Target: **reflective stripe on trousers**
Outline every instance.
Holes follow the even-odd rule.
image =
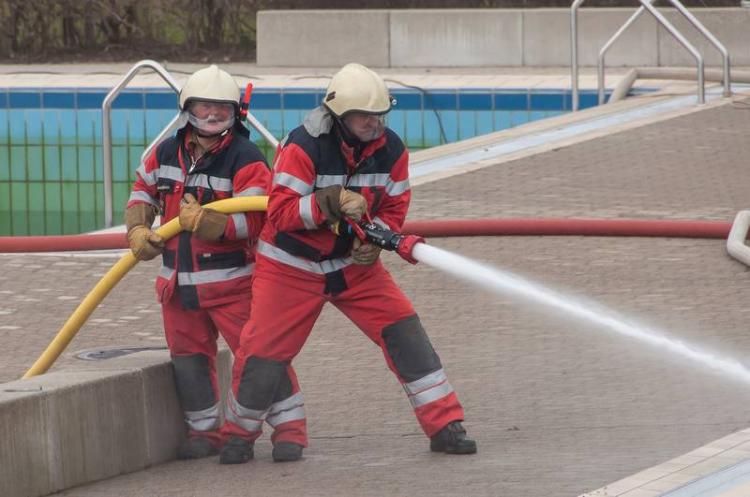
[[[261,430],[263,422],[268,414],[268,410],[259,411],[246,408],[239,404],[234,394],[230,389],[228,393],[226,416],[225,414],[226,421],[232,422],[248,432],[257,432]]]
[[[274,428],[281,424],[292,421],[305,419],[304,400],[302,393],[299,392],[283,400],[272,404],[268,412],[266,421]]]
[[[255,410],[243,407],[237,400],[231,389],[228,393],[226,420],[232,422],[248,432],[255,432],[260,431],[264,420],[270,425],[275,428],[284,423],[297,420],[304,420],[306,416],[304,408],[304,401],[301,391],[281,401],[275,403],[265,410]]]
[[[412,382],[403,384],[404,391],[405,390],[413,408],[419,407],[447,396],[454,391],[443,369],[438,370]]]
[[[185,421],[190,428],[197,431],[209,431],[218,429],[221,425],[220,418],[220,405],[218,402],[217,404],[207,409],[199,411],[185,411],[184,414]]]

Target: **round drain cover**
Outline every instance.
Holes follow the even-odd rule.
[[[141,346],[137,347],[122,347],[104,348],[84,350],[75,354],[78,359],[87,360],[91,361],[109,359],[126,355],[143,351],[156,350],[167,350],[167,346]]]

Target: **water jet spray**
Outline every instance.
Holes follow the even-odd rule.
[[[346,218],[345,232],[389,251],[393,251],[412,264],[422,262],[442,271],[495,292],[515,298],[520,298],[560,310],[571,316],[593,323],[619,335],[626,336],[698,363],[732,378],[750,384],[750,370],[738,361],[728,358],[685,341],[670,336],[659,330],[636,323],[603,306],[565,295],[515,274],[492,267],[436,247],[428,245],[422,237],[414,235],[405,235],[379,226],[368,219],[356,222]]]

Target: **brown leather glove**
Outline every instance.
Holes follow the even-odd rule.
[[[154,221],[158,211],[157,207],[151,204],[143,203],[137,203],[126,209],[124,215],[125,224],[128,232],[136,226],[141,225],[150,228]]]
[[[126,209],[125,214],[125,222],[127,230],[127,238],[131,251],[136,258],[143,261],[153,259],[163,251],[164,241],[162,237],[158,235],[150,229],[157,213],[157,208],[150,204],[142,203],[138,203]]]
[[[348,217],[357,222],[364,216],[367,210],[367,200],[360,194],[350,190],[342,189],[340,195],[339,202],[341,214]]]
[[[354,238],[352,253],[353,262],[358,265],[371,265],[376,262],[382,249],[378,246],[370,243],[363,243],[359,238]]]
[[[205,240],[212,241],[218,240],[223,234],[225,230],[229,215],[209,209],[203,208],[192,194],[186,194],[183,198],[180,205],[179,222],[183,230],[190,231],[200,238]]]
[[[162,237],[158,235],[145,225],[136,225],[128,231],[127,236],[128,241],[131,251],[136,258],[141,261],[145,261],[150,260],[162,253],[164,246],[164,241]]]
[[[339,203],[340,194],[343,189],[340,185],[333,185],[318,190],[314,192],[316,202],[329,223],[336,223],[341,217],[341,213]]]
[[[363,196],[353,191],[345,189],[339,185],[333,185],[318,190],[314,193],[316,202],[326,218],[328,222],[333,224],[345,216],[349,217],[355,221],[359,221],[363,216],[367,209],[367,202]]]

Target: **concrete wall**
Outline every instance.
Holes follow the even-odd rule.
[[[691,11],[717,38],[728,49],[734,65],[750,65],[750,8],[731,9],[731,15],[723,9],[707,9],[706,13],[698,9]],[[721,65],[721,54],[677,11],[665,11],[665,15],[699,52],[704,56],[705,62],[709,65]],[[659,26],[659,51],[660,65],[664,66],[687,65],[695,65],[695,60],[686,49],[679,44],[663,27]]]
[[[425,10],[390,10],[262,11],[258,13],[258,64],[264,66],[337,67],[354,60],[374,67],[480,67],[503,66],[570,66],[570,9],[429,9]],[[693,60],[646,11],[608,52],[606,62],[607,66],[651,66],[694,65]],[[750,8],[714,8],[691,10],[729,50],[735,65],[750,65]],[[634,12],[633,9],[581,9],[579,15],[579,64],[595,66],[599,49]],[[660,8],[691,41],[699,39],[698,33],[673,9]],[[697,45],[710,65],[720,65],[720,60],[714,49],[701,41]]]
[[[522,64],[523,25],[521,12],[504,10],[486,10],[461,11],[463,12],[441,10],[421,10],[391,11],[390,16],[390,66],[401,67],[418,65],[427,66],[444,66],[448,60],[454,66],[492,66],[505,65],[510,66]]]
[[[277,12],[260,12],[258,16],[257,37],[257,61],[259,65],[308,66],[335,66],[349,62],[352,54],[356,54],[360,63],[376,67],[388,66],[389,62],[388,11],[368,10],[336,11],[302,11]]]
[[[52,373],[0,385],[0,494],[4,497],[31,497],[45,495],[75,486],[137,470],[176,458],[177,447],[186,434],[176,394],[171,365],[166,352],[148,352],[92,363],[83,361],[77,369]],[[218,361],[221,381],[225,389],[229,382],[231,355],[223,350]]]

